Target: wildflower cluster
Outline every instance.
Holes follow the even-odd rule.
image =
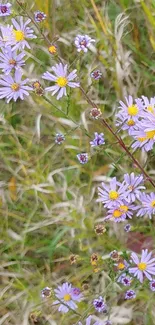
[[[148,98],[145,96],[143,96],[134,100],[132,96],[130,96],[126,99],[126,103],[120,101],[120,109],[116,116],[116,126],[118,126],[120,130],[126,130],[131,137],[132,137],[134,141],[131,147],[135,150],[139,148],[147,152],[153,149],[155,141],[155,98]]]

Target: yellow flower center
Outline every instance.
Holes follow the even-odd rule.
[[[14,83],[11,85],[11,89],[14,91],[18,91],[20,89],[20,85],[16,83]]]
[[[123,270],[125,268],[125,264],[121,263],[120,262],[117,266],[117,267],[119,270]]]
[[[9,62],[10,65],[16,65],[16,61],[14,59],[10,59]]]
[[[150,105],[147,107],[147,109],[148,111],[152,113],[153,113],[153,111],[154,107]]]
[[[56,83],[57,83],[59,87],[65,87],[67,85],[68,81],[65,77],[58,77]]]
[[[114,191],[110,191],[109,194],[109,198],[112,200],[116,200],[119,196],[118,192]]]
[[[128,114],[132,116],[134,116],[138,114],[138,110],[139,111],[137,106],[135,105],[131,105],[133,106],[129,106],[127,112],[128,110]]]
[[[145,137],[139,137],[136,139],[140,142],[143,142],[148,139]]]
[[[13,30],[14,36],[15,36],[15,40],[18,42],[23,41],[25,38],[24,32],[20,30],[15,31],[17,30]]]
[[[55,54],[57,51],[57,50],[56,46],[52,45],[48,48],[48,49],[51,54]]]
[[[146,134],[147,139],[153,139],[155,135],[155,130],[151,130],[153,131],[147,131]]]
[[[146,270],[147,264],[142,262],[137,265],[139,270],[144,271]]]
[[[155,201],[154,199],[151,203],[151,207],[153,207],[154,209],[155,205]]]
[[[122,213],[121,211],[116,209],[115,211],[114,209],[113,216],[114,218],[118,218],[121,217]]]
[[[64,301],[66,301],[66,302],[71,300],[71,295],[69,294],[65,294],[67,295],[64,295],[63,299],[64,297]]]
[[[128,206],[124,205],[121,205],[120,208],[121,211],[126,212],[128,211]]]
[[[127,123],[128,126],[132,126],[136,124],[135,123],[131,118]]]

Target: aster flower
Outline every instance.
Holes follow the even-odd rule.
[[[120,103],[119,109],[120,107],[120,110],[118,114],[116,116],[124,115],[125,118],[128,118],[134,120],[135,122],[137,118],[141,116],[141,112],[143,109],[143,104],[141,99],[135,99],[135,103],[132,96],[127,96],[129,97],[125,97],[126,103],[126,104],[122,101],[118,102]]]
[[[129,192],[128,188],[127,190],[128,185],[123,182],[122,184],[117,181],[116,178],[117,177],[113,177],[110,182],[109,186],[102,182],[102,188],[99,187],[98,190],[98,194],[100,197],[101,198],[97,199],[97,202],[102,202],[104,206],[105,207],[109,208],[113,208],[117,204],[124,205],[124,199],[128,196]]]
[[[153,146],[155,142],[155,130],[147,131],[145,133],[145,124],[144,126],[142,122],[143,121],[139,122],[138,129],[132,131],[130,135],[134,138],[135,142],[132,144],[132,148],[134,149],[138,149],[139,148],[143,150],[141,151],[145,151],[147,152],[151,150],[152,150]],[[148,122],[149,124],[149,121]]]
[[[90,141],[91,148],[92,147],[93,147],[101,145],[105,143],[104,138],[104,134],[102,133],[98,134],[100,133],[95,132],[94,135],[95,136],[93,141]]]
[[[124,227],[125,232],[130,232],[131,229],[131,225],[130,224],[126,224]]]
[[[12,6],[10,3],[8,3],[4,4],[0,3],[0,17],[5,16],[9,16],[11,14],[11,10],[10,10]]]
[[[94,323],[90,322],[92,321],[92,316],[91,315],[87,317],[89,318],[86,319],[85,325],[92,325],[90,324],[95,325],[100,325],[100,321],[99,323],[98,321]],[[80,322],[78,322],[78,325],[83,325],[84,323],[83,324]],[[74,325],[75,325],[75,324],[74,323]]]
[[[13,47],[13,51],[15,49],[23,49],[26,47],[30,49],[30,46],[28,42],[27,43],[27,39],[32,39],[36,38],[36,35],[34,35],[34,30],[27,26],[28,25],[31,23],[31,19],[27,19],[25,23],[24,24],[23,17],[20,17],[19,22],[18,22],[14,19],[12,19],[12,23],[14,27],[13,31],[12,31],[14,38],[13,42],[12,43]]]
[[[153,98],[149,98],[151,99],[147,98],[149,97],[143,96],[142,97],[144,103],[144,107],[147,113],[148,112],[154,114],[155,114],[155,97]]]
[[[57,133],[55,137],[55,143],[60,145],[61,144],[65,141],[65,136],[61,133]]]
[[[153,192],[152,192],[149,194],[142,193],[140,197],[140,201],[143,203],[137,207],[139,209],[137,213],[137,216],[142,216],[146,215],[149,216],[150,220],[152,217],[152,215],[155,215],[155,193]]]
[[[46,17],[47,17],[45,13],[40,11],[35,11],[34,13],[34,17],[35,21],[39,23],[46,19]]]
[[[53,44],[51,45],[50,45],[48,49],[49,53],[53,55],[57,53],[57,46]]]
[[[95,40],[91,38],[87,35],[77,35],[74,42],[78,52],[81,52],[82,51],[86,53],[88,51],[88,47],[89,48],[91,43],[94,42],[95,42]]]
[[[142,185],[144,180],[142,175],[135,176],[134,172],[133,172],[129,175],[130,174],[125,174],[124,176],[124,180],[125,182],[128,186],[128,190],[130,191],[126,199],[129,202],[133,202],[140,197],[141,191],[143,189],[145,189],[145,186]]]
[[[152,280],[150,283],[150,287],[151,291],[155,291],[155,280]]]
[[[99,70],[95,70],[91,73],[91,77],[95,80],[99,80],[102,76],[102,72]]]
[[[132,281],[132,277],[127,276],[124,272],[122,275],[121,274],[117,281],[118,282],[124,285],[125,286],[130,286]]]
[[[97,120],[98,119],[102,116],[102,113],[100,109],[96,108],[92,108],[90,111],[90,117]]]
[[[53,305],[54,304],[55,305],[59,304],[58,312],[59,311],[63,313],[67,313],[69,310],[70,309],[74,310],[77,309],[77,304],[73,301],[79,302],[83,299],[82,298],[81,294],[77,295],[75,300],[75,294],[73,293],[73,289],[72,285],[66,282],[65,284],[64,282],[62,286],[58,286],[58,288],[54,290],[56,296],[59,300],[54,301]]]
[[[47,287],[46,286],[43,290],[42,288],[41,295],[42,298],[47,298],[51,296],[51,288]]]
[[[9,46],[6,48],[2,48],[2,53],[0,53],[0,69],[2,69],[2,72],[6,74],[8,74],[14,69],[18,69],[24,65],[25,65],[25,61],[23,59],[25,55],[25,53],[23,53],[17,54],[16,50],[12,51],[11,47]]]
[[[33,90],[33,88],[25,84],[27,84],[29,80],[30,79],[21,80],[22,76],[22,72],[20,70],[16,70],[13,78],[11,75],[7,75],[1,76],[0,83],[0,99],[5,98],[6,98],[8,104],[12,98],[15,102],[19,98],[23,100],[25,96],[29,96],[29,91]]]
[[[77,158],[81,164],[86,164],[88,161],[88,153],[80,153],[82,154],[77,154]]]
[[[78,70],[73,70],[68,76],[67,73],[67,65],[63,66],[62,63],[59,63],[52,67],[53,72],[54,70],[55,75],[50,73],[48,71],[44,73],[42,78],[56,83],[54,84],[56,85],[45,88],[46,91],[52,92],[52,96],[58,93],[57,97],[57,101],[58,100],[62,97],[67,95],[66,90],[66,86],[73,88],[79,87],[79,82],[75,82],[71,81],[74,80],[77,76],[76,71]]]
[[[107,306],[104,301],[102,297],[103,296],[98,297],[100,298],[94,299],[93,304],[95,308],[98,312],[107,312]]]
[[[115,222],[119,222],[124,221],[127,217],[131,219],[132,219],[133,214],[134,210],[137,210],[137,206],[136,208],[133,204],[131,204],[124,200],[122,203],[123,204],[116,203],[115,206],[109,209],[108,214],[104,219],[105,220],[113,220]]]
[[[122,271],[127,269],[129,265],[127,261],[120,257],[118,261],[118,263],[114,264],[116,268],[117,271],[121,271],[122,273]]]
[[[126,291],[125,295],[125,299],[128,300],[136,298],[136,294],[134,290],[130,290]]]
[[[72,299],[79,302],[80,301],[82,301],[83,297],[83,295],[80,290],[79,288],[73,288],[72,291]]]
[[[148,253],[148,249],[144,249],[146,250],[142,250],[142,254],[140,260],[136,253],[132,252],[131,257],[132,261],[137,265],[134,267],[129,268],[129,272],[135,277],[142,283],[145,275],[149,280],[152,280],[152,275],[155,275],[155,258],[151,258],[152,254],[153,253]]]
[[[13,26],[8,25],[6,26],[2,26],[1,24],[0,29],[0,33],[1,31],[0,38],[0,47],[3,48],[1,47],[6,47],[13,44],[14,40],[13,31]]]

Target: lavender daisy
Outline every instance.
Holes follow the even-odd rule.
[[[134,267],[129,268],[129,272],[135,277],[142,283],[145,275],[149,280],[152,280],[152,275],[155,275],[155,258],[151,258],[152,254],[151,252],[149,253],[148,254],[148,249],[144,249],[146,250],[142,250],[142,254],[140,260],[136,253],[132,252],[131,257],[132,261],[137,265]]]
[[[63,143],[65,140],[65,136],[61,133],[57,133],[55,137],[55,143],[59,144],[59,145]]]
[[[80,301],[82,301],[83,297],[83,295],[80,290],[79,288],[73,288],[72,291],[72,299],[79,302]]]
[[[136,298],[136,294],[134,290],[130,290],[126,291],[125,295],[125,299],[128,300]]]
[[[77,35],[74,42],[78,52],[81,52],[82,51],[86,53],[88,51],[88,47],[89,48],[91,43],[94,42],[95,42],[95,40],[91,38],[87,35]]]
[[[52,96],[58,93],[57,97],[57,101],[58,100],[62,97],[67,95],[66,91],[66,87],[68,86],[72,88],[80,87],[79,86],[79,82],[75,82],[71,81],[74,80],[77,76],[76,71],[78,70],[73,70],[71,73],[67,74],[67,65],[63,66],[62,63],[59,63],[52,67],[53,72],[54,70],[55,75],[50,73],[48,71],[44,73],[42,78],[56,83],[54,84],[56,85],[45,88],[46,91],[52,92]]]
[[[91,73],[91,77],[95,80],[99,80],[102,76],[102,72],[99,70],[95,70]]]
[[[34,11],[34,17],[35,21],[39,23],[46,19],[46,17],[47,17],[45,13],[40,11],[36,11],[35,13]]]
[[[0,29],[1,34],[0,37],[0,47],[3,48],[1,47],[6,47],[13,44],[14,42],[13,30],[13,26],[8,25],[6,26],[2,26],[1,24]]]
[[[15,102],[19,98],[23,100],[25,96],[29,96],[29,92],[27,92],[34,89],[26,84],[28,83],[29,79],[21,80],[22,76],[22,72],[20,70],[16,70],[15,73],[14,77],[13,77],[10,75],[5,75],[1,77],[0,82],[0,99],[5,98],[7,99],[7,103],[9,103],[12,98]]]
[[[142,185],[144,180],[142,175],[135,176],[134,172],[133,172],[129,175],[130,174],[125,174],[124,176],[124,180],[125,182],[128,186],[128,190],[130,191],[126,199],[129,202],[133,202],[140,197],[141,191],[143,189],[145,189],[145,186]]]
[[[93,141],[90,141],[91,148],[92,147],[93,147],[101,145],[105,143],[104,136],[104,134],[102,133],[98,134],[100,133],[95,132],[94,135],[95,136]]]
[[[82,154],[77,154],[77,157],[80,163],[82,164],[86,164],[88,161],[88,153],[80,153]]]
[[[77,304],[73,301],[76,300],[76,302],[80,302],[82,299],[82,298],[81,294],[77,295],[75,300],[75,296],[73,293],[73,289],[72,285],[66,282],[67,283],[63,283],[62,286],[58,286],[58,288],[54,290],[56,296],[59,300],[54,301],[53,305],[59,305],[58,311],[62,312],[63,313],[67,313],[69,310],[70,309],[74,310],[77,309]]]
[[[152,150],[153,146],[155,142],[155,130],[148,131],[146,130],[145,132],[145,124],[144,126],[142,122],[139,122],[138,129],[132,131],[130,135],[134,138],[135,142],[132,144],[132,148],[134,149],[138,149],[139,148],[143,150],[141,151],[145,151],[147,152],[151,150]],[[149,121],[146,122],[149,123]]]
[[[143,109],[143,104],[141,99],[135,99],[135,103],[132,96],[127,96],[129,97],[125,97],[126,103],[125,105],[124,102],[120,101],[120,109],[119,114],[118,114],[115,116],[123,115],[126,117],[124,118],[129,117],[131,119],[135,120],[139,117],[140,117],[141,112]]]
[[[100,298],[94,299],[93,304],[95,308],[98,312],[107,312],[107,306],[104,301],[102,297],[103,296],[98,297]]]
[[[155,280],[152,280],[150,283],[150,287],[151,291],[155,291]]]
[[[142,193],[140,197],[140,201],[143,203],[137,207],[139,209],[137,213],[137,216],[142,216],[146,215],[151,219],[155,214],[155,193],[153,192],[152,192],[148,194]]]
[[[28,42],[27,43],[27,39],[32,39],[37,38],[35,34],[34,36],[34,30],[27,26],[31,23],[31,19],[27,19],[25,23],[23,20],[23,17],[20,17],[20,19],[18,23],[15,19],[12,19],[12,23],[14,27],[13,32],[14,39],[12,43],[13,47],[13,51],[15,49],[23,49],[26,47],[30,49],[30,46]]]
[[[85,325],[92,325],[90,324],[95,325],[100,325],[101,323],[97,321],[98,322],[93,323],[91,322],[92,320],[92,316],[90,316],[92,315],[88,316],[86,320]],[[78,325],[83,325],[84,323],[83,324],[80,322],[78,322]],[[74,325],[75,325],[75,324],[74,323]]]
[[[144,102],[144,106],[147,112],[154,114],[155,114],[155,98],[152,98],[148,99],[148,97],[144,96],[142,96],[142,98]]]
[[[130,232],[131,229],[131,225],[130,224],[126,224],[124,227],[125,232]]]
[[[0,17],[5,16],[9,16],[11,14],[11,10],[10,10],[12,6],[10,3],[2,4],[1,2],[0,7]]]
[[[2,53],[0,53],[0,68],[4,74],[8,74],[14,69],[18,69],[24,65],[25,65],[25,61],[23,59],[25,55],[25,53],[23,52],[19,54],[17,54],[16,50],[12,51],[11,47],[9,46],[6,48],[2,48]]]
[[[101,198],[97,199],[97,202],[102,202],[105,207],[109,208],[113,208],[117,204],[124,205],[124,200],[128,195],[130,191],[127,189],[128,185],[123,182],[122,184],[117,181],[116,178],[117,177],[113,177],[110,182],[109,186],[102,182],[102,188],[99,187],[98,190],[98,194],[100,197]]]
[[[115,222],[119,222],[124,221],[127,217],[131,219],[133,215],[134,210],[137,209],[134,205],[127,203],[129,202],[123,201],[123,203],[121,204],[116,203],[115,206],[109,209],[107,217],[104,218],[104,220],[109,220],[109,219],[114,221]]]
[[[121,274],[117,281],[118,282],[124,285],[125,286],[130,286],[132,281],[132,277],[127,276],[124,272],[122,275]]]

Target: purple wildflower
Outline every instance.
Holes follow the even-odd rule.
[[[55,137],[55,143],[59,144],[59,145],[63,143],[65,140],[65,136],[61,133],[57,133]]]
[[[27,26],[31,21],[31,19],[27,19],[25,23],[24,24],[23,17],[20,17],[20,19],[18,23],[15,19],[12,19],[12,22],[15,29],[13,29],[12,34],[13,32],[14,39],[12,43],[13,47],[13,51],[15,49],[23,49],[26,47],[30,49],[30,47],[27,41],[27,39],[33,39],[37,37],[34,34],[34,30]]]
[[[137,216],[141,216],[148,215],[151,220],[153,214],[154,216],[155,214],[155,193],[153,192],[152,192],[148,194],[144,193],[142,193],[140,197],[140,201],[143,203],[137,207],[139,209],[137,213]]]
[[[7,4],[0,4],[0,17],[5,16],[9,16],[11,14],[11,10],[10,10],[12,5],[9,3],[5,3]]]
[[[142,284],[144,276],[146,276],[150,281],[152,280],[152,276],[150,275],[155,275],[155,258],[151,258],[152,254],[152,252],[148,253],[148,249],[144,249],[146,250],[142,250],[142,254],[140,260],[136,253],[132,252],[131,257],[132,261],[137,265],[134,267],[129,268],[129,272],[133,274],[133,276],[138,278],[138,279]]]
[[[127,190],[128,185],[123,182],[122,184],[117,181],[116,178],[117,177],[113,177],[110,182],[110,185],[108,186],[104,183],[102,181],[102,188],[99,187],[98,190],[99,191],[98,194],[100,197],[101,198],[97,199],[97,202],[102,202],[106,208],[113,208],[117,204],[124,205],[124,199],[128,196],[129,192],[128,188]]]
[[[141,192],[142,189],[145,189],[145,186],[142,185],[144,180],[142,175],[135,176],[134,172],[133,172],[129,175],[130,174],[125,174],[124,176],[124,180],[125,182],[128,186],[128,190],[130,191],[126,199],[129,202],[133,202],[137,199],[139,199]]]
[[[107,306],[104,301],[102,297],[103,296],[98,297],[100,298],[94,299],[93,304],[95,308],[98,312],[107,312]]]
[[[54,301],[53,305],[60,305],[58,309],[58,311],[59,311],[63,313],[67,313],[69,310],[69,308],[73,310],[74,310],[77,308],[77,304],[73,301],[76,300],[76,302],[80,302],[82,299],[82,294],[76,295],[76,299],[75,300],[75,296],[73,293],[73,289],[72,285],[66,282],[67,283],[63,283],[62,286],[58,286],[58,288],[54,290],[56,296],[59,300]],[[63,302],[63,304],[60,303]]]
[[[102,76],[102,72],[99,70],[95,70],[91,73],[91,77],[95,80],[97,80],[101,78]]]
[[[13,31],[13,26],[6,25],[8,26],[0,26],[1,35],[0,36],[0,45],[1,49],[2,47],[6,47],[13,44],[14,40]]]
[[[91,148],[92,147],[93,147],[101,145],[105,143],[104,139],[104,135],[105,134],[101,133],[100,134],[96,132],[94,133],[95,137],[93,141],[90,141]]]
[[[25,96],[29,96],[29,91],[33,90],[33,88],[25,84],[27,84],[29,80],[30,79],[21,80],[22,76],[22,72],[19,70],[17,70],[16,69],[14,78],[10,75],[5,75],[1,77],[0,82],[0,99],[5,98],[7,99],[7,103],[9,103],[12,98],[15,101],[19,98],[23,100]]]
[[[42,78],[56,83],[54,84],[56,85],[45,88],[46,91],[52,92],[52,96],[58,93],[57,97],[57,101],[58,100],[62,97],[67,95],[66,90],[66,86],[73,88],[79,87],[79,82],[75,82],[71,81],[74,80],[77,76],[76,71],[78,70],[73,70],[68,76],[67,74],[67,65],[63,66],[62,63],[59,63],[52,67],[53,72],[54,70],[55,75],[50,73],[48,71],[44,73]]]
[[[146,112],[148,112],[154,114],[155,114],[155,98],[150,98],[149,100],[146,96],[142,96],[142,98],[144,102],[144,106],[146,110]]]
[[[81,301],[83,299],[83,295],[80,290],[79,288],[73,288],[72,291],[72,299],[76,301]]]
[[[46,17],[47,17],[45,13],[40,11],[36,11],[35,13],[34,11],[34,17],[35,21],[39,23],[46,19]]]
[[[108,320],[104,322],[104,325],[112,325],[112,322],[109,320]]]
[[[92,320],[92,316],[91,315],[87,317],[85,325],[92,325],[90,324],[95,325],[101,325],[101,323],[97,321],[98,322],[93,323],[91,322]],[[78,325],[84,325],[80,322],[78,322]],[[75,325],[75,324],[74,323],[74,325]]]
[[[130,224],[126,224],[124,227],[125,232],[130,232],[131,229],[131,225]]]
[[[80,153],[82,154],[77,154],[77,157],[80,163],[82,164],[86,164],[88,161],[88,153]]]
[[[132,96],[128,96],[130,97],[125,97],[126,103],[125,105],[124,102],[120,101],[120,110],[118,114],[116,116],[124,115],[124,118],[129,118],[135,121],[139,117],[142,110],[143,110],[143,106],[142,101],[141,99],[135,99],[135,104]]]
[[[155,142],[155,130],[150,130],[146,129],[146,127],[142,122],[139,122],[138,129],[132,131],[130,135],[134,138],[135,142],[132,144],[132,148],[137,149],[139,148],[143,150],[144,151],[148,152],[148,151],[152,150],[153,146]],[[148,121],[146,122],[150,124],[150,122]],[[154,127],[155,129],[155,124]]]
[[[125,295],[125,299],[127,299],[127,300],[136,298],[136,294],[134,290],[129,290],[127,291],[126,291]]]
[[[2,53],[0,53],[0,68],[4,74],[9,74],[12,70],[13,69],[18,69],[24,65],[25,65],[25,61],[23,59],[25,55],[25,53],[21,53],[17,55],[17,53],[15,49],[13,52],[10,46],[6,47],[8,48],[2,48]]]
[[[118,282],[124,285],[125,286],[130,286],[132,281],[132,277],[127,276],[124,272],[122,275],[121,274],[117,281]]]
[[[153,291],[155,291],[155,280],[152,280],[150,283],[150,289]]]
[[[88,47],[89,48],[91,43],[94,42],[95,42],[95,40],[91,38],[87,35],[77,35],[74,42],[78,52],[81,52],[82,51],[86,53],[88,51]]]
[[[125,220],[127,217],[131,219],[132,219],[133,213],[134,210],[137,209],[134,205],[130,204],[124,200],[122,203],[123,204],[116,203],[113,207],[109,209],[108,214],[104,219],[104,220],[108,220],[110,219],[116,222],[120,222]]]

